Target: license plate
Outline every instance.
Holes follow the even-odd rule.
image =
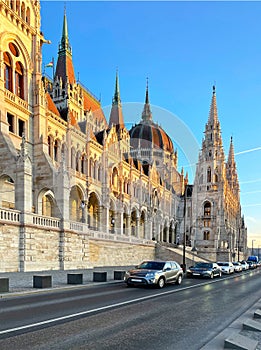
[[[142,280],[140,279],[131,279],[132,282],[142,282]]]
[[[199,276],[201,274],[197,273],[193,273],[194,276]]]

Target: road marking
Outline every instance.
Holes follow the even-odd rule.
[[[126,301],[104,306],[97,308],[76,313],[47,320],[26,325],[8,329],[0,331],[0,336],[2,335],[9,334],[15,332],[29,329],[39,327],[45,325],[50,325],[50,324],[70,319],[79,318],[77,317],[83,316],[101,311],[108,310],[117,307],[128,305],[134,303],[143,301],[170,294],[176,293],[183,290],[187,290],[215,283],[229,279],[236,276],[231,276],[224,279],[219,279],[211,281],[201,283],[190,286],[185,287],[181,287],[177,289],[158,293]]]

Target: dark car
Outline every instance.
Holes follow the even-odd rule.
[[[133,269],[126,272],[124,278],[125,283],[129,286],[141,285],[146,286],[153,285],[159,288],[163,288],[166,283],[172,283],[181,284],[183,277],[183,271],[181,267],[177,262],[173,261],[145,261]]]
[[[212,278],[217,277],[215,276],[221,277],[222,273],[221,269],[218,265],[217,263],[203,262],[198,262],[193,266],[189,267],[187,271],[187,277],[203,277]]]

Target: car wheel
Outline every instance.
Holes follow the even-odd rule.
[[[130,287],[128,288],[133,287],[133,285],[129,283],[127,283],[127,287]]]
[[[159,288],[163,288],[165,285],[165,280],[162,276],[158,281],[157,285],[158,287]]]
[[[179,275],[176,281],[176,284],[179,285],[182,283],[182,277],[183,276]]]

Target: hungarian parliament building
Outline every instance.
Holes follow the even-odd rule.
[[[119,86],[119,76],[116,72],[114,91],[109,120],[107,120],[99,100],[75,78],[72,52],[67,23],[68,14],[64,13],[57,59],[52,80],[42,72],[42,47],[49,42],[41,30],[40,1],[0,0],[0,272],[11,271],[32,271],[54,269],[79,269],[97,266],[113,266],[138,264],[141,259],[154,259],[157,245],[172,247],[185,247],[196,250],[199,257],[213,261],[243,259],[247,250],[247,231],[241,211],[239,186],[232,138],[228,155],[224,154],[220,123],[218,117],[215,86],[210,93],[210,109],[196,166],[195,176],[191,184],[183,170],[178,171],[178,153],[166,131],[154,122],[149,97],[149,88],[144,86],[144,106],[140,113],[140,119],[128,130],[125,125]]]

